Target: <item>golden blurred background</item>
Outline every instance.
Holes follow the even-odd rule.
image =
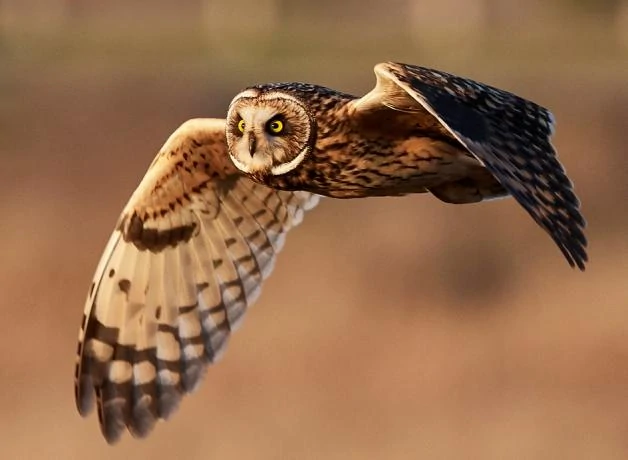
[[[628,459],[628,165],[625,139],[628,127],[628,1],[540,0],[396,0],[382,1],[194,0],[137,2],[82,0],[0,0],[0,287],[0,373],[0,459],[186,458],[191,459]],[[75,410],[73,395],[74,354],[84,299],[100,254],[120,211],[162,143],[181,122],[192,117],[223,117],[231,98],[243,87],[262,82],[302,80],[361,95],[374,85],[373,64],[388,59],[442,69],[510,90],[552,109],[558,122],[554,142],[581,198],[588,223],[591,262],[585,274],[570,269],[557,248],[512,199],[474,205],[450,206],[428,195],[348,201],[325,200],[290,237],[273,274],[220,362],[168,423],[161,424],[142,442],[127,436],[114,448],[104,444],[95,414],[83,421]]]

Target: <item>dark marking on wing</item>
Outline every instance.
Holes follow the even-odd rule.
[[[122,279],[118,281],[118,286],[121,291],[128,295],[130,290],[131,284],[130,280],[126,279]]]
[[[152,228],[146,228],[143,221],[136,212],[131,217],[130,222],[126,231],[124,231],[125,219],[121,221],[119,228],[123,233],[125,241],[132,243],[141,250],[148,250],[152,252],[157,252],[161,251],[167,247],[173,247],[182,242],[187,242],[195,233],[197,226],[196,222],[188,225],[173,227],[163,230],[159,230]]]

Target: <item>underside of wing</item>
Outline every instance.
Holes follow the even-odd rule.
[[[552,238],[570,264],[583,270],[588,259],[586,251],[587,242],[584,234],[585,222],[580,210],[580,203],[550,141],[553,130],[553,117],[547,109],[508,92],[464,78],[443,72],[411,65],[383,62],[375,67],[377,82],[376,88],[356,103],[361,108],[383,107],[413,115],[436,136],[444,132],[462,145],[485,166],[497,180],[526,210],[532,217]]]
[[[115,442],[126,429],[139,438],[148,434],[158,419],[165,419],[175,410],[182,396],[196,388],[207,366],[219,358],[231,333],[239,324],[246,310],[258,297],[263,280],[270,274],[277,254],[282,248],[286,233],[301,221],[304,212],[317,204],[318,196],[303,192],[285,192],[272,190],[239,175],[227,159],[223,120],[191,120],[178,129],[165,144],[125,208],[102,256],[88,294],[79,341],[75,381],[76,401],[79,412],[85,416],[96,402],[103,435],[109,443]]]

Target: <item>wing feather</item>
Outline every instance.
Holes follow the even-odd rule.
[[[186,122],[167,140],[126,206],[100,260],[86,301],[83,324],[80,332],[75,383],[76,404],[80,415],[88,415],[96,400],[102,434],[112,444],[127,430],[137,437],[147,436],[158,420],[168,418],[176,409],[183,395],[196,389],[210,363],[215,362],[222,354],[231,332],[239,325],[247,309],[258,297],[263,280],[268,276],[288,230],[300,222],[303,212],[316,204],[318,198],[308,193],[275,191],[254,183],[238,173],[228,159],[223,120],[197,119]]]
[[[377,81],[375,89],[357,101],[354,106],[362,113],[386,108],[416,116],[423,126],[436,136],[444,134],[456,140],[478,160],[552,238],[570,265],[584,270],[588,257],[586,252],[587,240],[584,233],[586,223],[580,211],[580,202],[550,140],[554,127],[554,118],[547,109],[513,94],[484,84],[436,70],[404,64],[388,62],[375,65]]]

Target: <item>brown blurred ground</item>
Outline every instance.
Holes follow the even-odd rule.
[[[134,22],[119,9],[105,18],[84,12],[49,31],[45,26],[0,29],[0,288],[0,413],[0,458],[140,458],[373,459],[440,458],[611,459],[628,457],[628,278],[626,129],[628,125],[628,53],[602,23],[566,20],[524,33],[502,28],[473,35],[476,42],[395,28],[373,31],[373,18],[357,18],[351,34],[319,36],[312,21],[300,28],[275,23],[273,31],[239,42],[207,36],[208,23],[199,23],[193,1],[171,21],[172,10],[155,8]],[[273,276],[221,362],[167,424],[160,424],[145,442],[127,438],[111,449],[101,439],[95,415],[84,421],[75,412],[72,389],[75,343],[87,286],[116,217],[162,142],[185,118],[223,115],[232,96],[245,85],[272,80],[306,80],[361,94],[373,85],[372,65],[383,60],[405,61],[459,73],[517,92],[553,109],[558,121],[555,143],[581,197],[589,226],[591,264],[584,274],[570,270],[551,241],[512,200],[465,206],[446,205],[429,196],[337,202],[326,199],[290,237]],[[341,18],[319,11],[319,26],[339,28]]]

